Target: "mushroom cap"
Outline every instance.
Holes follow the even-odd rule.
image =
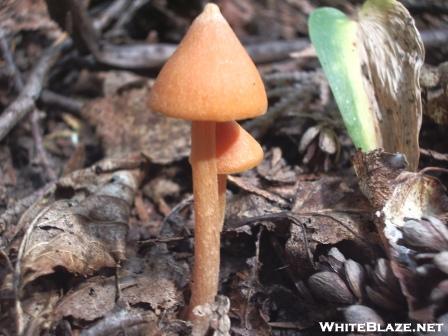
[[[152,110],[171,117],[189,120],[208,121],[224,121],[237,120],[255,117],[265,113],[267,108],[267,98],[263,82],[255,65],[221,13],[217,5],[213,4],[207,4],[204,10],[194,21],[175,52],[162,68],[149,95],[149,106]]]
[[[230,174],[243,172],[256,166],[263,160],[264,153],[259,143],[245,130],[235,121],[216,123],[216,153],[218,174]]]

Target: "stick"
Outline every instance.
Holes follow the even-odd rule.
[[[64,96],[54,92],[47,90],[43,90],[41,95],[40,100],[43,104],[55,106],[63,109],[77,116],[80,116],[82,107],[84,106],[84,103],[76,99]]]
[[[115,20],[124,13],[126,13],[126,7],[129,6],[130,2],[129,0],[116,0],[109,6],[104,11],[98,18],[93,21],[93,25],[96,30],[101,31],[107,27],[108,27],[111,22]]]
[[[30,112],[32,111],[39,96],[42,90],[45,77],[50,69],[56,61],[62,49],[66,44],[61,41],[58,41],[46,50],[34,68],[28,80],[19,96],[6,108],[0,116],[0,141],[4,139],[7,134]]]
[[[32,110],[31,118],[32,132],[33,137],[37,154],[38,157],[45,169],[48,175],[51,180],[55,180],[57,178],[56,174],[52,168],[50,161],[46,152],[44,148],[41,129],[39,123],[39,111],[34,107]],[[24,85],[21,74],[15,64],[7,42],[3,32],[0,32],[0,45],[1,51],[4,57],[5,61],[10,73],[14,80],[16,92],[20,92],[24,89]]]

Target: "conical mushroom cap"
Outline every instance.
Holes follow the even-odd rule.
[[[203,12],[194,21],[177,49],[161,70],[150,93],[149,105],[152,110],[176,118],[201,121],[227,121],[251,118],[265,113],[267,106],[267,99],[265,89],[257,69],[253,62],[225,19],[221,14],[217,4],[207,4]]]
[[[264,154],[260,144],[246,131],[235,121],[216,123],[216,153],[218,174],[230,174],[239,173],[255,167],[262,161]]]

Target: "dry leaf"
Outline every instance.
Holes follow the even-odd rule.
[[[96,166],[74,173],[60,180],[54,193],[47,195],[30,208],[21,218],[19,225],[27,228],[21,247],[23,254],[21,261],[21,272],[24,285],[40,276],[53,273],[56,267],[62,267],[74,274],[89,275],[103,267],[114,267],[117,261],[125,258],[125,240],[129,215],[135,192],[138,185],[140,171],[136,169],[132,170],[122,169],[112,161],[106,160]],[[107,169],[115,166],[114,170]]]
[[[96,127],[96,131],[102,142],[107,157],[114,157],[134,152],[141,152],[153,162],[160,164],[167,164],[184,158],[189,155],[190,133],[190,127],[188,122],[170,118],[151,112],[147,106],[148,85],[137,89],[131,89],[120,94],[98,99],[86,105],[82,112],[83,116],[87,118],[88,122]]]
[[[121,300],[129,305],[134,306],[142,303],[149,304],[152,310],[158,315],[162,312],[170,311],[183,304],[183,298],[180,290],[187,284],[189,271],[182,263],[174,259],[172,255],[154,246],[147,260],[136,258],[131,258],[123,263],[118,276],[118,282],[121,291],[120,296]],[[104,316],[115,307],[117,278],[113,277],[94,277],[68,293],[58,304],[55,310],[57,319],[70,316],[77,320],[92,321]]]
[[[419,145],[418,141],[422,118],[422,110],[421,93],[419,80],[421,67],[424,61],[424,46],[414,21],[408,11],[402,4],[394,0],[388,1],[368,0],[360,12],[359,31],[360,39],[364,48],[361,66],[369,84],[373,86],[370,92],[372,104],[373,111],[376,115],[376,120],[381,130],[383,147],[387,151],[405,153],[411,170],[417,170],[419,159]]]
[[[312,254],[319,244],[328,245],[333,245],[345,240],[350,240],[367,251],[371,246],[371,241],[367,241],[372,235],[369,223],[369,217],[362,214],[370,213],[371,209],[367,201],[361,194],[356,185],[348,185],[345,179],[330,177],[324,177],[315,181],[303,181],[299,183],[292,208],[292,213],[300,218],[306,223],[307,230],[306,235]],[[313,269],[309,262],[308,252],[304,243],[304,235],[302,227],[293,224],[290,229],[290,236],[285,246],[285,251],[289,261],[290,269],[296,273],[300,279]]]

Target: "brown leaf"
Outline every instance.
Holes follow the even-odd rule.
[[[104,278],[102,277],[94,277],[77,288],[64,297],[54,311],[59,319],[70,316],[78,320],[89,321],[95,320],[103,316],[115,307],[116,291],[116,281],[115,277]],[[121,296],[123,300],[131,305],[135,305],[141,303],[148,303],[157,314],[162,310],[170,309],[181,303],[179,292],[172,281],[158,277],[153,274],[142,274],[138,276],[129,276],[119,280],[119,284],[122,291]]]
[[[40,276],[52,273],[56,267],[62,267],[73,273],[85,275],[89,275],[103,267],[113,267],[118,260],[125,259],[125,239],[130,209],[138,183],[140,172],[136,170],[117,169],[107,171],[108,166],[112,167],[117,163],[106,159],[101,163],[85,170],[79,171],[61,179],[55,191],[33,205],[21,218],[19,225],[27,228],[21,247],[23,254],[21,261],[21,272],[24,285]]]
[[[371,209],[367,201],[361,194],[356,185],[346,183],[346,179],[327,176],[315,181],[301,181],[298,185],[291,213],[301,218],[306,217],[307,238],[312,254],[319,244],[333,245],[345,240],[350,240],[363,247],[366,252],[372,247],[371,242],[366,241],[366,237],[372,237],[368,216],[364,216],[365,213],[370,213]],[[289,261],[291,270],[295,271],[300,277],[311,271],[308,255],[304,243],[304,237],[302,228],[293,224],[290,229],[290,236],[285,246],[287,257]]]
[[[316,181],[304,181],[299,184],[292,210],[293,213],[299,215],[308,215],[311,221],[309,227],[317,230],[312,234],[311,239],[323,244],[334,244],[345,239],[361,240],[365,237],[369,235],[367,225],[360,220],[361,215],[370,211],[370,207],[355,185],[347,184],[346,180],[334,177],[323,177]]]
[[[149,87],[145,85],[141,88],[128,90],[119,95],[114,95],[96,100],[86,105],[82,112],[83,116],[95,127],[98,135],[102,141],[106,156],[113,157],[134,152],[141,152],[154,163],[165,164],[185,158],[189,155],[190,133],[189,123],[185,121],[166,117],[152,112],[148,108],[146,102]]]
[[[372,0],[366,2],[359,14],[359,34],[362,41],[364,63],[362,67],[364,73],[367,77],[367,82],[372,86],[370,90],[372,112],[381,130],[382,140],[382,147],[389,152],[399,152],[405,154],[411,170],[417,170],[419,159],[419,144],[418,140],[422,119],[422,110],[421,93],[419,80],[421,67],[424,59],[424,46],[414,21],[406,8],[398,1],[381,2]]]
[[[118,276],[118,282],[121,291],[120,296],[121,300],[132,306],[143,303],[149,304],[152,310],[158,315],[162,312],[173,310],[184,302],[180,290],[188,280],[188,269],[185,269],[181,263],[177,261],[170,255],[154,248],[147,261],[139,258],[131,258],[123,264]],[[113,277],[98,277],[90,279],[68,293],[57,305],[55,312],[58,319],[70,316],[78,320],[92,321],[105,315],[115,307],[117,278]],[[179,275],[185,278],[179,281]]]
[[[268,181],[281,184],[290,184],[296,182],[296,174],[293,170],[291,166],[287,165],[284,158],[283,159],[283,154],[280,148],[275,147],[265,154],[265,159],[261,163],[256,169],[259,175]]]
[[[62,317],[71,316],[76,319],[87,321],[92,321],[104,316],[105,313],[113,309],[115,305],[116,289],[114,277],[110,278],[94,277],[85,282],[78,288],[68,293],[59,303],[55,309],[55,314],[57,319],[61,319]]]

